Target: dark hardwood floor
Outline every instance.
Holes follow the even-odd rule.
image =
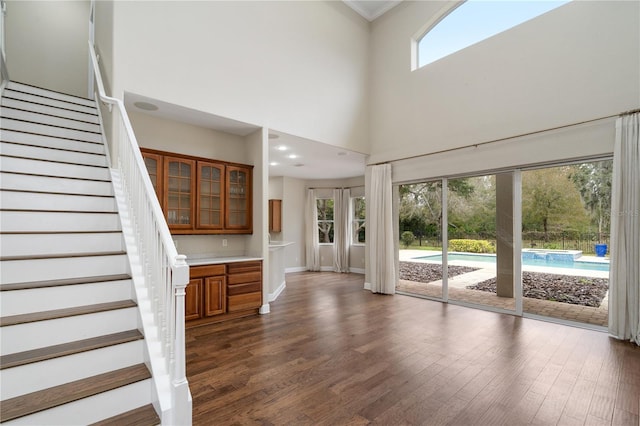
[[[193,425],[239,424],[308,425],[378,424],[383,425],[504,425],[541,424],[638,425],[640,398],[640,347],[615,340],[602,333],[399,295],[391,296],[375,295],[363,289],[363,275],[318,273],[287,274],[287,288],[271,306],[271,313],[187,330],[187,369],[193,400]]]

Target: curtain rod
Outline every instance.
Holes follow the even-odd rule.
[[[627,115],[638,113],[640,112],[640,109],[635,109],[633,110],[627,111],[620,114],[619,116],[621,117]]]
[[[622,116],[628,114],[632,114],[636,112],[640,112],[640,108],[622,113],[598,118],[561,126],[517,135],[478,143],[464,146],[436,151],[424,154],[420,154],[376,163],[367,164],[367,166],[372,166],[384,164],[390,164],[396,162],[431,156],[433,155],[457,151],[470,148],[477,148],[481,146],[523,137],[561,129],[567,128]]]

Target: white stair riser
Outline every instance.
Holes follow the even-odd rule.
[[[144,362],[143,341],[139,340],[81,353],[7,369],[0,370],[1,396],[3,400],[89,377],[142,363]]]
[[[5,88],[3,95],[4,96],[22,100],[46,105],[61,108],[69,109],[75,111],[91,114],[96,114],[96,108],[94,107],[76,104],[31,94]]]
[[[99,256],[64,258],[17,260],[8,260],[0,262],[0,278],[3,284],[51,280],[75,278],[104,275],[129,274],[128,256],[124,255]]]
[[[3,97],[1,102],[2,106],[28,111],[71,119],[79,121],[83,121],[88,123],[99,124],[99,119],[97,115],[83,113],[62,108],[28,102],[20,100]]]
[[[0,256],[29,256],[52,255],[75,254],[85,252],[93,252],[100,251],[107,252],[124,251],[125,249],[123,238],[121,233],[115,232],[113,233],[51,234],[9,234],[3,235],[0,241]]]
[[[111,182],[82,180],[78,179],[70,179],[8,173],[0,173],[0,189],[8,189],[26,191],[40,191],[44,189],[48,191],[56,193],[97,195],[113,196],[114,194]]]
[[[44,347],[116,333],[138,328],[138,320],[137,307],[95,313],[36,322],[0,327],[0,339],[2,355],[26,351]]]
[[[24,84],[17,82],[9,82],[6,88],[13,90],[18,90],[22,92],[29,93],[40,96],[43,96],[64,101],[88,106],[95,106],[95,101],[84,98],[79,97],[52,91],[45,89]]]
[[[12,156],[35,159],[95,166],[107,167],[106,155],[101,154],[93,154],[73,152],[63,150],[39,147],[10,143],[0,143],[0,153],[8,156]]]
[[[52,136],[77,140],[91,142],[100,143],[102,142],[102,138],[101,134],[82,131],[34,123],[21,121],[8,118],[0,117],[0,128],[9,130],[13,130],[38,134],[48,136]]]
[[[117,208],[113,197],[107,197],[80,195],[35,193],[11,191],[0,191],[0,202],[4,209],[38,210],[61,211],[85,211],[116,212]]]
[[[59,163],[37,160],[9,157],[2,157],[0,160],[0,169],[7,172],[25,173],[44,176],[52,176],[87,179],[106,181],[110,181],[110,174],[108,169],[103,167],[88,166]]]
[[[40,135],[8,130],[2,130],[0,136],[2,141],[22,144],[27,145],[46,147],[60,149],[99,154],[105,154],[104,144],[100,143],[85,142]]]
[[[66,118],[57,117],[29,111],[25,111],[4,107],[0,107],[0,115],[9,119],[13,119],[42,124],[89,132],[100,132],[100,126],[97,124],[84,122]]]
[[[87,425],[152,403],[152,381],[148,379],[136,383],[63,405],[44,411],[3,423],[3,426],[13,426],[22,425],[26,426],[41,425]]]
[[[52,310],[103,303],[113,302],[121,300],[128,300],[132,298],[132,280],[119,280],[104,282],[50,287],[31,289],[4,291],[0,293],[0,304],[3,316],[8,316]]]
[[[122,230],[118,214],[108,213],[79,213],[57,212],[33,212],[11,211],[0,211],[0,220],[4,232],[83,232],[88,231],[93,232]]]

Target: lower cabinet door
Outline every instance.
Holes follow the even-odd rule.
[[[185,320],[187,321],[202,318],[203,314],[202,309],[203,279],[191,279],[186,287],[185,304]]]
[[[210,316],[224,314],[226,311],[226,280],[224,276],[217,276],[215,277],[208,277],[204,279],[205,291],[205,309],[204,316]]]

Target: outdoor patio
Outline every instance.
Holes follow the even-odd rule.
[[[515,298],[498,297],[495,293],[484,291],[467,289],[466,287],[491,278],[495,277],[495,266],[488,267],[484,265],[471,262],[464,262],[464,266],[479,267],[476,271],[461,274],[448,279],[448,299],[468,303],[489,306],[502,309],[515,311]],[[523,311],[527,313],[600,326],[607,326],[608,320],[608,301],[606,295],[598,307],[592,307],[547,300],[523,297]],[[442,279],[426,283],[400,279],[396,291],[436,298],[442,298]],[[421,263],[435,263],[418,260],[414,258],[439,253],[414,250],[400,250],[400,260]],[[604,278],[609,274],[602,271],[574,271],[562,269],[563,274]],[[525,270],[530,270],[534,272],[559,274],[555,268],[524,267]],[[463,262],[453,262],[450,264],[462,266]]]

